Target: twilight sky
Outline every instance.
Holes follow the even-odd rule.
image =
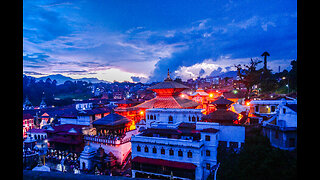
[[[59,1],[46,0],[41,1],[23,0],[23,70],[24,74],[36,77],[58,73],[72,78],[95,77],[102,80],[113,81],[161,81],[166,78],[168,67],[173,77],[180,77],[184,80],[200,76],[204,77],[210,75],[212,71],[224,71],[234,70],[233,65],[238,64],[248,64],[251,58],[263,59],[260,55],[265,51],[269,51],[268,66],[274,72],[278,72],[278,66],[282,69],[290,69],[290,62],[297,58],[297,3],[293,0],[243,0],[239,1],[225,0],[204,0],[200,1],[182,0],[82,0]]]

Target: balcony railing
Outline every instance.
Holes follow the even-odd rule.
[[[97,136],[84,136],[84,140],[92,142],[97,143],[108,145],[120,145],[131,141],[131,137],[119,138],[121,137],[113,137]]]

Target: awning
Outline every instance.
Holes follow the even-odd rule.
[[[136,156],[133,160],[132,158],[132,162],[136,162],[145,164],[149,164],[161,166],[166,166],[176,168],[192,170],[196,170],[195,169],[197,166],[191,163],[187,163],[174,161],[171,161],[159,159],[148,158]]]

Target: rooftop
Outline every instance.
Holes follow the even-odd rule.
[[[179,96],[172,96],[160,97],[158,96],[150,100],[144,102],[136,106],[136,107],[140,108],[144,108],[148,109],[153,108],[194,108],[198,106],[199,105],[198,103],[191,100],[182,98]]]
[[[125,117],[115,113],[111,113],[106,116],[93,122],[92,124],[95,125],[102,125],[113,126],[123,124],[125,124],[131,121]]]

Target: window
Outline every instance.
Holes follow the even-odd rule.
[[[286,108],[283,108],[283,114],[286,114]]]
[[[210,156],[210,150],[206,150],[206,156]]]
[[[165,149],[162,148],[161,150],[161,154],[163,154],[164,156],[165,152]]]
[[[157,153],[157,149],[154,147],[153,149],[153,153]]]
[[[275,138],[278,139],[279,137],[279,132],[277,131],[275,131]]]
[[[199,122],[199,117],[197,115],[197,122]]]
[[[295,139],[293,138],[289,138],[289,147],[295,147]]]
[[[271,106],[271,112],[275,112],[276,108],[276,106]]]
[[[219,141],[219,142],[218,146],[222,148],[226,148],[227,146],[227,142],[225,141]]]
[[[210,136],[209,135],[205,135],[205,141],[210,141]]]
[[[169,155],[173,156],[174,154],[174,152],[171,148],[169,151]]]
[[[150,119],[153,120],[153,115],[152,116],[151,114]]]
[[[193,115],[192,120],[192,122],[195,122],[195,118],[196,119]]]
[[[147,119],[149,119],[149,113],[147,116]]]
[[[229,146],[232,148],[238,148],[238,142],[230,142]]]
[[[206,163],[206,169],[209,170],[210,170],[210,163]]]
[[[191,117],[189,115],[188,119],[189,117],[189,123],[191,121]]]
[[[190,150],[187,154],[188,159],[189,158],[192,158],[192,152]]]
[[[181,157],[183,157],[183,151],[182,153],[181,148],[178,152],[178,156]]]
[[[156,115],[154,115],[154,120],[156,120]]]
[[[170,114],[168,123],[172,124],[173,122],[173,118]]]
[[[255,112],[259,112],[259,106],[257,106],[259,105],[255,106]]]
[[[144,150],[147,154],[148,152],[149,151],[147,146],[145,146]]]

